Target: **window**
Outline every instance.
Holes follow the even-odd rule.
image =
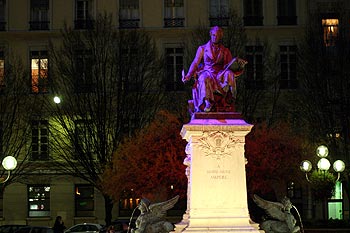
[[[210,26],[228,26],[229,22],[229,7],[228,0],[210,0],[209,16]]]
[[[89,185],[76,185],[75,188],[75,217],[83,217],[94,216],[94,190],[93,186]]]
[[[50,216],[50,186],[48,185],[29,185],[28,188],[28,209],[29,207],[28,216],[31,217],[46,217]]]
[[[91,145],[88,139],[92,137],[93,130],[93,126],[91,121],[85,120],[76,120],[75,123],[75,149],[77,154],[82,155],[89,153],[90,153],[90,157],[93,150],[93,148],[89,145]]]
[[[326,47],[333,46],[335,46],[336,41],[338,37],[338,32],[339,20],[335,18],[329,18],[327,19],[322,19],[323,32],[323,36],[324,44]]]
[[[123,67],[120,71],[123,81],[123,89],[124,87],[126,92],[138,92],[143,91],[142,86],[142,82],[140,79],[141,77],[139,69],[136,69],[132,68],[132,64],[136,64],[134,62],[139,60],[138,55],[139,57],[139,49],[134,46],[128,46],[127,48],[123,48],[121,51],[121,55]]]
[[[140,122],[141,120],[139,115],[135,113],[131,114],[130,112],[127,119],[123,120],[122,131],[125,135],[129,135],[131,138],[133,132],[138,129],[137,124],[134,122]]]
[[[92,29],[93,27],[94,20],[92,18],[92,0],[76,0],[76,4],[75,21],[75,29]]]
[[[29,21],[30,26],[30,30],[48,30],[50,21],[49,20],[49,0],[31,0],[30,3],[30,23]]]
[[[296,0],[278,0],[277,3],[277,10],[278,8],[277,17],[278,25],[295,25],[297,24],[296,7]]]
[[[92,54],[91,50],[76,50],[76,69],[77,75],[75,81],[75,92],[78,93],[90,93],[94,90],[95,86],[93,82],[92,69],[93,63],[92,58]]]
[[[246,57],[248,62],[246,72],[246,77],[248,77],[244,80],[246,81],[247,88],[254,89],[262,89],[264,88],[263,75],[263,46],[246,46]]]
[[[177,91],[182,90],[184,89],[184,85],[181,80],[181,72],[183,68],[183,48],[166,48],[166,81],[165,79],[166,89],[169,91]]]
[[[343,202],[342,183],[339,181],[337,181],[335,185],[335,190],[334,194],[331,199],[328,200],[328,219],[332,218],[333,219],[343,219]]]
[[[164,0],[164,27],[183,27],[184,25],[184,0]]]
[[[297,82],[296,59],[296,53],[297,47],[295,46],[280,46],[280,66],[281,70],[280,87],[282,89],[293,89],[297,88],[298,84]]]
[[[31,89],[32,93],[47,93],[48,91],[48,55],[47,51],[31,51],[31,55],[30,53],[31,59]]]
[[[263,5],[262,0],[245,0],[244,3],[244,16],[243,18],[245,27],[246,26],[262,26],[263,24]]]
[[[3,150],[4,135],[4,125],[3,121],[0,121],[0,154],[2,155],[1,158],[1,162],[4,157],[5,157],[3,152],[4,148]]]
[[[0,51],[0,92],[2,92],[4,90],[5,86],[5,63],[4,52],[2,51]]]
[[[0,31],[5,31],[6,29],[6,0],[0,0]]]
[[[49,138],[48,121],[46,120],[33,120],[32,123],[32,140],[31,145],[32,149],[31,160],[37,161],[38,160],[44,160],[44,161],[49,159]]]
[[[3,218],[4,215],[3,214],[4,206],[3,208],[4,198],[3,200],[4,189],[2,186],[0,189],[0,218]]]
[[[139,12],[139,0],[120,0],[119,3],[120,3],[119,14],[119,27],[122,28],[138,28],[139,26],[140,19]]]
[[[131,216],[132,212],[140,202],[140,198],[136,197],[133,189],[129,190],[124,190],[119,201],[119,216]]]

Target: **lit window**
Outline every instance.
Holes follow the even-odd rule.
[[[31,88],[33,93],[46,93],[48,90],[48,56],[47,51],[32,51],[31,54],[31,82],[32,88]]]
[[[133,189],[129,190],[124,190],[119,201],[119,216],[129,216],[133,213],[132,212],[140,202],[140,198],[136,197],[134,193]]]
[[[48,185],[34,185],[32,186],[28,186],[28,209],[29,207],[28,216],[31,217],[45,217],[50,216],[50,186]]]
[[[328,218],[337,219],[343,219],[343,200],[342,183],[338,181],[335,185],[335,191],[333,196],[328,201]]]
[[[322,19],[323,33],[323,38],[325,46],[334,46],[336,42],[336,40],[338,36],[338,30],[339,20],[337,19]]]
[[[75,216],[78,217],[85,217],[94,216],[94,187],[90,185],[76,185],[75,188]]]

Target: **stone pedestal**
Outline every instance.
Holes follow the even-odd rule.
[[[186,173],[188,178],[187,209],[182,221],[176,225],[175,232],[259,232],[256,225],[251,223],[248,211],[245,167],[246,161],[244,155],[245,136],[250,132],[252,125],[246,123],[238,113],[196,113],[188,124],[184,125],[181,132],[182,137],[188,141],[186,152],[187,156],[184,162],[187,166]]]

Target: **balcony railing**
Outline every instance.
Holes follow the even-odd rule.
[[[210,17],[209,20],[211,28],[213,26],[219,26],[224,27],[229,25],[229,17]]]
[[[244,16],[243,18],[244,22],[244,26],[263,26],[263,18],[265,17],[261,16]]]
[[[182,18],[164,18],[164,27],[184,27],[184,20],[186,19]]]
[[[140,19],[119,19],[119,28],[139,28],[139,25]]]
[[[50,21],[31,21],[29,22],[30,30],[49,30]]]
[[[297,16],[277,16],[278,25],[297,25]]]
[[[285,79],[281,79],[280,82],[280,88],[283,89],[297,89],[298,87],[298,80],[294,79],[290,80]]]
[[[265,86],[264,80],[255,80],[247,79],[246,78],[245,83],[247,89],[258,90],[263,90]]]
[[[96,21],[89,19],[78,19],[80,20],[76,20],[74,21],[75,27],[75,29],[93,29],[94,27],[94,22]]]
[[[0,24],[0,31],[6,31],[6,25],[7,23],[3,21],[1,21]]]

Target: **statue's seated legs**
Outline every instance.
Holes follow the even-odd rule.
[[[213,100],[205,100],[199,103],[194,99],[188,101],[189,107],[189,111],[191,115],[195,112],[234,112],[235,110],[235,99],[231,90],[233,88],[229,88],[227,92],[221,92],[223,93],[215,92],[213,94]]]
[[[212,107],[213,107],[213,106],[210,101],[211,100],[207,100],[206,98],[205,103],[204,112],[210,112]]]
[[[190,111],[191,113],[196,112],[210,112],[223,111],[225,112],[234,111],[234,99],[235,85],[234,74],[229,69],[219,77],[219,80],[214,79],[209,72],[204,71],[199,74],[198,78],[194,84],[192,90],[193,98],[193,102],[191,102],[192,108]]]

